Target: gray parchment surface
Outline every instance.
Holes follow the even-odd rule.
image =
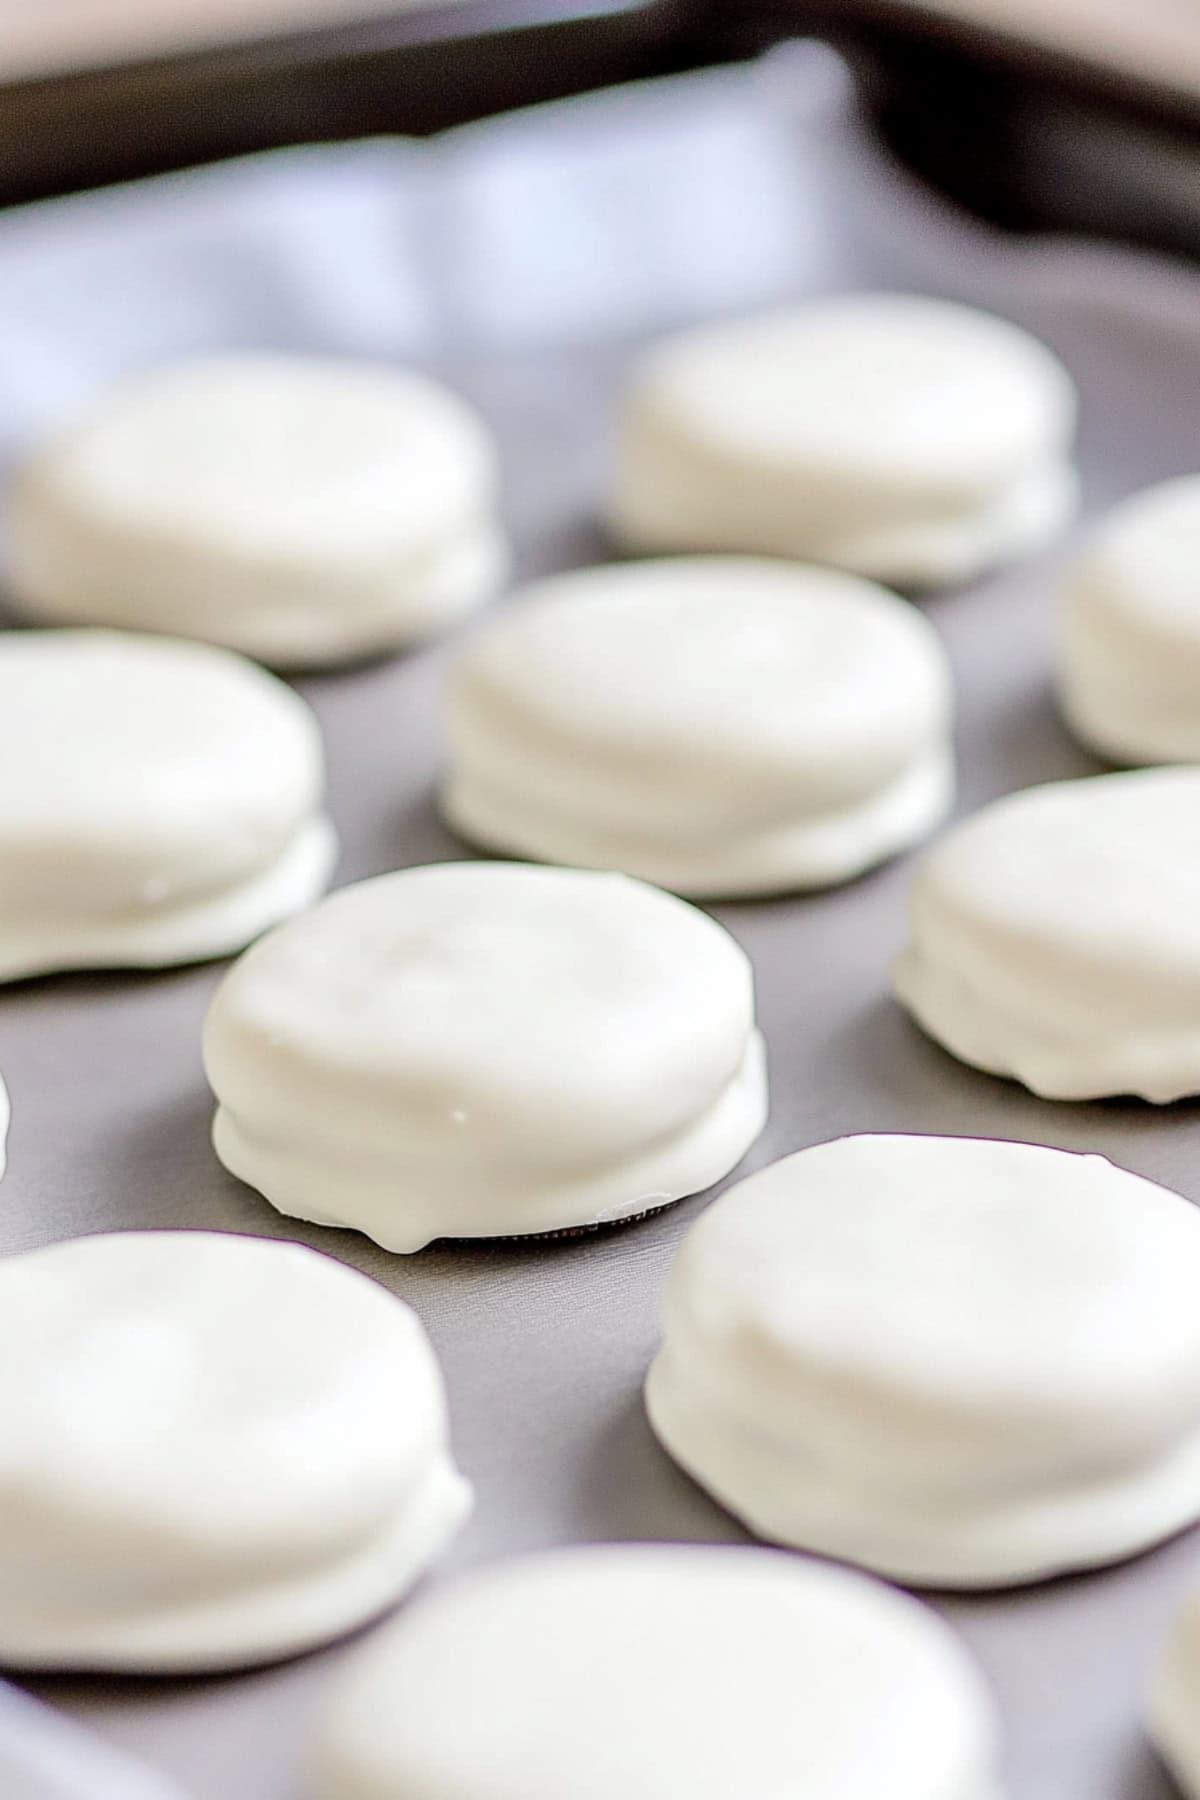
[[[798,49],[760,69],[721,72],[476,127],[430,146],[378,143],[281,155],[0,218],[0,448],[5,454],[115,371],[204,346],[274,344],[413,359],[444,374],[487,413],[507,453],[507,506],[523,574],[596,558],[613,388],[630,345],[678,321],[816,290],[891,284],[970,296],[1037,328],[1062,352],[1083,389],[1083,455],[1088,507],[1200,461],[1200,278],[1106,249],[1004,242],[945,214],[880,161],[857,127],[841,73],[824,52]],[[7,1254],[74,1234],[118,1227],[206,1227],[304,1238],[376,1276],[416,1306],[444,1359],[460,1463],[478,1490],[474,1519],[435,1578],[515,1550],[597,1538],[737,1539],[739,1530],[672,1468],[650,1438],[638,1397],[665,1267],[699,1200],[621,1234],[557,1247],[441,1248],[395,1260],[356,1236],[296,1227],[222,1173],[211,1155],[198,1031],[219,967],[147,977],[70,978],[23,985],[0,996],[0,1059],[14,1102],[10,1170],[0,1194],[0,1249]],[[1200,1201],[1200,1114],[1195,1106],[1053,1106],[958,1066],[917,1034],[887,996],[888,967],[904,933],[906,862],[819,898],[718,909],[755,961],[773,1085],[773,1118],[745,1168],[830,1136],[861,1129],[982,1133],[1098,1150]],[[1012,1790],[1019,1800],[1148,1800],[1167,1791],[1135,1723],[1145,1666],[1169,1609],[1200,1561],[1195,1533],[1123,1568],[1013,1594],[945,1602],[1000,1696]],[[190,1682],[44,1681],[37,1691],[176,1776],[194,1800],[295,1800],[298,1743],[340,1650],[246,1676]],[[342,880],[461,852],[436,821],[432,799],[446,645],[375,666],[302,683],[326,730]],[[959,682],[962,809],[1009,789],[1094,768],[1057,723],[1047,682],[1052,557],[925,603],[951,650]]]

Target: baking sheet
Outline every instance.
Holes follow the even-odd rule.
[[[879,159],[861,134],[839,65],[809,46],[750,70],[722,71],[472,128],[430,146],[378,143],[282,155],[0,218],[0,453],[119,369],[203,346],[273,344],[415,358],[444,373],[486,411],[507,452],[508,509],[523,575],[603,554],[594,516],[604,477],[612,387],[631,343],[678,320],[818,289],[892,283],[973,297],[1038,329],[1061,351],[1083,387],[1083,464],[1089,508],[1200,461],[1200,278],[1118,251],[997,239],[945,213]],[[0,998],[0,1059],[13,1099],[10,1170],[0,1193],[0,1250],[8,1254],[81,1232],[128,1227],[201,1227],[301,1238],[366,1270],[412,1302],[428,1327],[448,1373],[457,1457],[478,1491],[475,1517],[434,1579],[516,1550],[598,1539],[738,1540],[741,1532],[679,1474],[652,1442],[638,1398],[666,1264],[701,1200],[615,1235],[562,1246],[435,1248],[405,1261],[358,1238],[287,1222],[221,1171],[211,1154],[198,1031],[220,967],[148,977],[67,977],[6,990]],[[958,1066],[918,1034],[887,996],[887,968],[903,936],[909,861],[814,898],[716,909],[754,959],[773,1082],[773,1118],[742,1172],[796,1148],[856,1129],[981,1133],[1099,1151],[1200,1201],[1200,1113],[1195,1106],[1056,1106]],[[1139,1736],[1136,1712],[1146,1664],[1178,1594],[1200,1571],[1198,1533],[1118,1569],[1006,1595],[938,1601],[977,1654],[1003,1709],[1010,1790],[1021,1800],[1151,1800],[1169,1788]],[[41,1680],[35,1690],[176,1776],[192,1800],[296,1800],[298,1744],[342,1650],[245,1676],[184,1682]],[[343,853],[338,880],[461,853],[432,808],[446,645],[371,668],[302,682],[324,725]],[[1053,557],[926,603],[955,660],[960,692],[961,810],[1021,785],[1094,770],[1056,722],[1046,677]]]

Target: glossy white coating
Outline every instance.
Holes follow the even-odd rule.
[[[8,584],[27,613],[48,620],[154,630],[216,642],[277,666],[321,666],[391,649],[427,635],[482,602],[501,583],[508,553],[496,513],[497,459],[487,430],[465,402],[426,376],[365,362],[261,353],[223,354],[175,364],[127,379],[99,397],[91,411],[34,449],[18,472],[9,499]]]

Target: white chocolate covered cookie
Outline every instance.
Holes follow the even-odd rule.
[[[152,630],[219,643],[277,666],[320,666],[391,649],[428,635],[491,596],[507,568],[507,549],[497,518],[496,453],[482,422],[458,397],[424,376],[361,362],[267,354],[225,354],[152,371],[116,386],[90,413],[37,448],[17,475],[9,505],[9,587],[28,614],[52,620]]]
[[[127,1232],[85,1238],[0,1261],[0,1660],[7,1666],[157,1672],[234,1668],[308,1649],[351,1630],[393,1602],[415,1581],[469,1512],[470,1491],[450,1462],[441,1374],[422,1328],[409,1307],[363,1276],[300,1245],[204,1232]]]
[[[314,1800],[740,1800],[803,1795],[806,1800],[875,1800],[884,1791],[903,1800],[986,1800],[997,1791],[996,1729],[991,1702],[965,1652],[935,1614],[916,1601],[857,1574],[760,1550],[638,1545],[570,1550],[493,1568],[425,1599],[356,1654],[320,1724],[306,1793]]]
[[[898,295],[859,295],[807,303],[783,312],[691,330],[654,348],[635,366],[621,420],[611,518],[617,535],[636,550],[754,551],[825,563],[901,585],[940,585],[968,579],[983,568],[1034,551],[1055,534],[1075,510],[1077,484],[1071,459],[1076,399],[1070,377],[1048,349],[1018,327],[991,315],[945,301]]]
[[[1182,1792],[1191,1800],[1200,1796],[1200,1590],[1193,1588],[1174,1618],[1151,1673],[1146,1700],[1146,1724],[1150,1738]]]
[[[205,1063],[218,1102],[213,1139],[221,1162],[285,1213],[323,1224],[356,1227],[390,1250],[414,1252],[435,1238],[535,1234],[616,1221],[705,1189],[735,1165],[762,1129],[767,1105],[763,1048],[754,1024],[752,971],[745,955],[718,923],[677,899],[619,875],[480,863],[411,869],[352,885],[270,935],[234,966],[215,997],[205,1028]]]
[[[1123,502],[1102,521],[1067,572],[1060,597],[1057,672],[1060,703],[1070,727],[1084,743],[1112,761],[1134,763],[1200,763],[1200,474],[1163,483]]]
[[[191,643],[102,631],[30,632],[0,635],[0,981],[70,969],[167,965],[228,954],[315,897],[327,884],[337,852],[333,829],[323,810],[324,768],[318,723],[306,703],[276,678],[229,652]]]
[[[663,1346],[647,1380],[647,1404],[655,1432],[682,1468],[762,1537],[861,1564],[904,1581],[963,1588],[1006,1585],[1114,1561],[1144,1549],[1200,1517],[1200,1213],[1181,1197],[1098,1158],[1006,1141],[859,1135],[804,1150],[739,1183],[704,1213],[683,1242],[666,1289]]]
[[[1042,1097],[1071,1101],[1124,1093],[1163,1103],[1200,1092],[1200,769],[1173,767],[1042,785],[998,800],[950,831],[922,860],[912,896],[910,943],[895,972],[896,992],[924,1029],[961,1060],[993,1073],[1015,1077]]]
[[[846,879],[921,839],[948,811],[953,786],[950,674],[935,631],[912,606],[880,588],[842,573],[761,559],[694,557],[590,569],[541,581],[467,646],[453,675],[450,699],[451,767],[442,798],[447,818],[465,837],[498,851],[585,866],[620,869],[685,894],[743,895],[820,886]]]

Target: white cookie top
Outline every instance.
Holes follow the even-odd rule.
[[[201,536],[207,546],[220,540],[236,557],[285,555],[302,570],[308,558],[324,560],[356,542],[364,559],[378,542],[428,543],[475,514],[494,479],[494,452],[474,414],[446,388],[418,374],[372,363],[260,353],[227,354],[176,364],[128,379],[38,453],[30,469],[76,508],[167,542]]]
[[[53,897],[84,879],[88,906],[136,904],[146,887],[205,890],[258,863],[319,808],[323,786],[323,755],[317,723],[309,707],[282,682],[231,653],[203,646],[130,634],[58,631],[8,633],[0,643],[0,797],[0,832],[6,893]]]
[[[930,896],[961,913],[963,928],[990,931],[1049,960],[1058,947],[1091,966],[1101,987],[1122,986],[1135,1011],[1140,1001],[1122,978],[1132,964],[1140,983],[1159,977],[1161,1001],[1181,979],[1200,978],[1200,769],[1145,772],[1047,784],[1005,798],[964,822],[931,851],[922,871],[921,886]]]
[[[639,1546],[574,1550],[492,1569],[427,1599],[364,1649],[339,1685],[319,1736],[313,1790],[316,1800],[627,1800],[730,1800],[730,1796],[804,1794],[811,1800],[872,1800],[882,1789],[913,1800],[977,1800],[992,1787],[995,1731],[989,1703],[963,1651],[933,1613],[907,1597],[847,1572],[756,1550]]]
[[[701,327],[653,349],[638,367],[639,401],[692,440],[774,466],[784,462],[825,479],[841,476],[896,492],[932,490],[946,499],[986,491],[1071,441],[1076,404],[1072,384],[1054,354],[1020,328],[989,314],[945,301],[904,295],[855,295],[821,301],[752,319]]]
[[[664,1349],[648,1387],[652,1418],[668,1446],[699,1479],[765,1535],[920,1581],[983,1586],[1116,1559],[1171,1533],[1200,1512],[1200,1317],[1193,1301],[1200,1274],[1200,1214],[1182,1198],[1100,1159],[1022,1144],[949,1138],[862,1135],[800,1151],[732,1188],[689,1231],[672,1272],[666,1301]]]
[[[230,652],[172,640],[96,631],[6,633],[0,643],[0,979],[58,969],[169,963],[238,950],[266,927],[315,897],[327,881],[336,847],[323,811],[323,751],[316,719],[306,704],[283,683]]]
[[[440,1235],[503,1235],[590,1222],[677,1198],[702,1132],[704,1186],[736,1161],[761,1124],[761,1101],[742,1094],[749,1056],[757,1063],[751,970],[743,953],[718,923],[678,900],[620,876],[482,863],[411,869],[350,886],[266,938],[237,963],[217,993],[205,1029],[206,1066],[219,1102],[216,1142],[225,1160],[286,1210],[327,1221],[356,1224],[391,1247],[410,1249]],[[717,1129],[723,1164],[702,1129],[731,1106],[737,1121]],[[576,1188],[600,1210],[571,1216]]]
[[[1161,1381],[1186,1420],[1200,1407],[1200,1321],[1190,1300],[1200,1268],[1200,1214],[1174,1194],[1101,1159],[997,1140],[866,1135],[842,1139],[791,1155],[739,1184],[704,1213],[685,1241],[673,1279],[670,1306],[706,1336],[737,1348],[746,1375],[761,1361],[763,1407],[772,1410],[769,1367],[801,1366],[835,1380],[837,1369],[871,1369],[882,1385],[895,1384],[899,1399],[926,1396],[938,1404],[970,1407],[979,1420],[1019,1413],[1067,1428],[1087,1401],[1101,1415],[1117,1350],[1129,1395]]]
[[[998,800],[950,832],[923,860],[912,896],[912,944],[896,975],[899,993],[931,1032],[970,1062],[1021,1078],[1037,1092],[1068,1099],[1128,1091],[1161,1101],[1200,1091],[1200,769],[1175,767],[1048,784]]]
[[[530,761],[545,747],[575,755],[569,779],[586,783],[580,804],[609,805],[618,822],[662,824],[663,789],[669,788],[672,812],[685,805],[701,828],[743,822],[748,811],[772,812],[780,785],[790,789],[795,811],[819,812],[869,791],[945,734],[951,703],[948,665],[933,628],[916,609],[875,585],[842,574],[762,559],[695,556],[582,570],[539,582],[476,637],[462,656],[452,688],[452,729],[467,735],[481,721],[514,734]]]
[[[0,1263],[0,1400],[0,1554],[6,1603],[0,1626],[0,1657],[23,1665],[146,1669],[233,1666],[330,1638],[386,1605],[465,1512],[468,1495],[447,1461],[445,1408],[439,1371],[420,1324],[408,1307],[364,1276],[298,1245],[202,1232],[134,1232],[84,1238]]]

